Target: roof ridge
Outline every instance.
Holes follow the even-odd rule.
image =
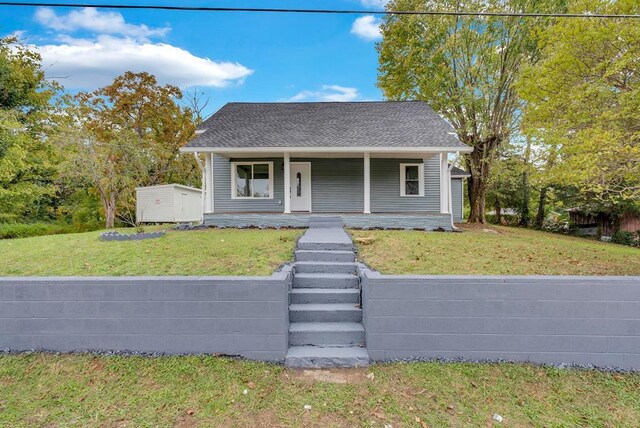
[[[261,104],[271,105],[278,104],[364,104],[368,103],[372,104],[395,103],[427,103],[422,100],[361,100],[359,101],[269,101],[265,102],[259,101],[254,102],[250,101],[231,101],[226,103],[225,105],[234,104],[254,104],[252,105]]]

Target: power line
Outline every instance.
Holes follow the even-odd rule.
[[[23,7],[79,8],[131,9],[163,10],[174,11],[228,12],[278,13],[317,14],[355,14],[378,15],[411,15],[434,16],[471,16],[494,17],[542,17],[575,18],[640,19],[640,15],[634,14],[601,14],[551,13],[534,13],[500,12],[452,11],[387,11],[319,9],[259,8],[227,7],[187,6],[153,5],[100,4],[64,3],[24,2],[0,2],[0,6]]]

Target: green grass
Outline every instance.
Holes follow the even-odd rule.
[[[282,263],[291,259],[296,239],[301,232],[296,230],[209,229],[197,231],[168,231],[166,237],[141,241],[122,241],[104,242],[99,240],[100,232],[35,237],[0,241],[0,252],[2,259],[0,266],[0,276],[97,276],[106,275],[110,276],[175,275],[268,275]]]
[[[448,274],[465,275],[470,274],[493,275],[640,275],[640,249],[544,232],[518,228],[485,226],[479,227],[465,226],[463,233],[428,233],[417,231],[350,231],[359,249],[359,257],[373,268],[387,274]]]
[[[421,426],[420,420],[428,426],[492,426],[495,413],[505,417],[502,426],[583,426],[604,427],[640,425],[640,374],[618,374],[581,370],[564,370],[519,364],[424,363],[377,365],[368,370],[294,371],[274,365],[215,357],[98,357],[87,355],[30,355],[0,356],[0,426],[22,427],[39,426],[71,427],[76,426],[138,427],[155,426],[231,426],[235,427],[308,426]]]

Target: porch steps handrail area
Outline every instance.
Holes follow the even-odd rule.
[[[345,231],[340,217],[310,217],[309,228],[298,242],[295,254],[296,260],[293,267],[293,280],[290,294],[289,317],[290,321],[289,336],[289,349],[284,363],[289,367],[310,368],[335,367],[355,367],[368,365],[369,357],[365,344],[365,333],[363,324],[359,281],[353,243]]]

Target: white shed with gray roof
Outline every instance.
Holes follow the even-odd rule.
[[[202,212],[202,190],[178,184],[168,184],[153,186],[136,188],[136,221],[140,223],[168,223],[193,222],[201,220]]]

